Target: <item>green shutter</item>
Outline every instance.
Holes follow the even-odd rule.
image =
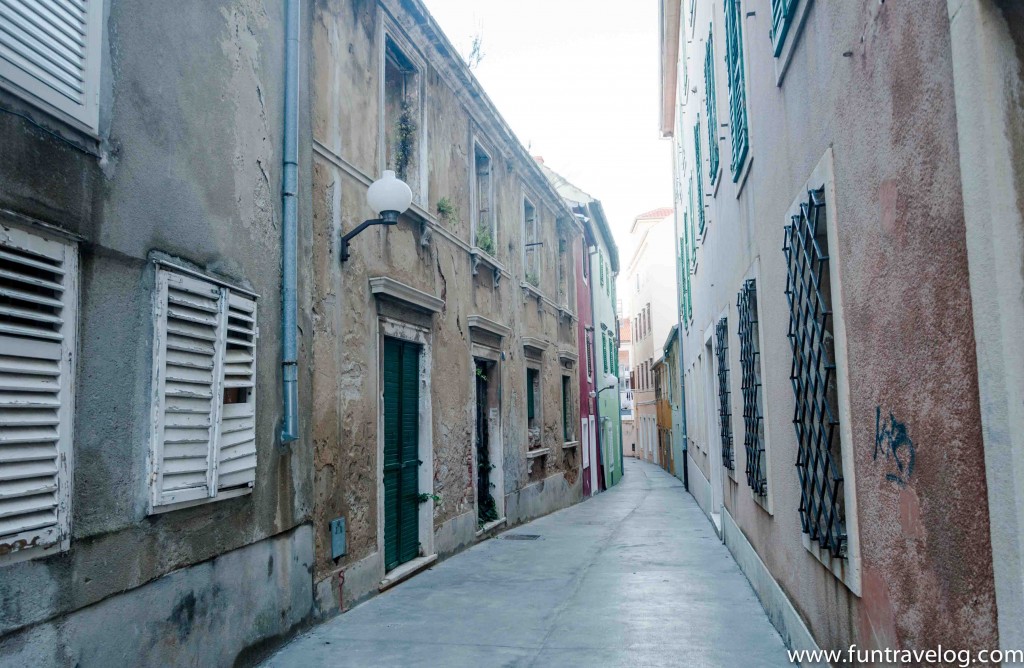
[[[570,421],[570,405],[569,401],[570,389],[570,379],[563,376],[562,383],[562,405],[563,427],[563,441],[570,441],[569,419]]]
[[[384,459],[385,523],[385,563],[388,570],[419,556],[418,529],[418,498],[419,358],[420,350],[419,345],[385,337],[383,367],[384,397]]]
[[[785,40],[789,30],[794,11],[798,3],[798,0],[772,0],[772,28],[771,33],[774,49],[774,55],[777,57],[781,54]]]
[[[607,363],[607,340],[606,336],[604,332],[602,332],[602,364],[603,372],[606,373],[608,372]]]
[[[694,127],[695,155],[695,161],[694,174],[696,175],[697,187],[697,199],[696,203],[699,226],[699,234],[703,236],[705,229],[705,214],[704,201],[702,165],[702,156],[700,136],[700,119],[698,114],[697,122]]]
[[[603,257],[599,250],[598,257],[599,267],[600,281],[600,285],[603,287],[605,284],[605,277],[604,264]]]
[[[732,161],[730,167],[733,182],[738,182],[749,148],[742,39],[742,14],[739,0],[725,0],[726,60],[729,88],[730,126],[732,141]]]
[[[708,151],[709,159],[709,178],[712,185],[716,183],[720,162],[718,140],[717,100],[714,63],[713,31],[709,27],[705,56],[704,68],[706,99],[707,120],[709,143]],[[700,169],[699,163],[696,169]]]

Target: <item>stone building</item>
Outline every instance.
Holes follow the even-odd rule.
[[[937,647],[1020,649],[1024,625],[1021,517],[1020,436],[1020,343],[1004,336],[1021,317],[1021,40],[1024,18],[1018,4],[991,0],[951,0],[947,2],[661,1],[661,132],[674,141],[680,305],[690,490],[717,526],[788,644],[796,648],[927,649]]]
[[[501,118],[421,3],[415,0],[132,2],[109,0],[55,3],[0,2],[0,601],[0,663],[32,665],[225,665],[250,663],[312,620],[338,611],[492,532],[581,499],[576,267],[584,260],[581,224]],[[414,204],[393,225],[373,225],[343,244],[341,237],[379,214],[367,205],[367,186],[390,168],[411,186]]]
[[[0,4],[0,228],[0,662],[6,665],[223,665],[247,661],[260,646],[311,617],[313,453],[306,434],[282,446],[282,187],[284,148],[286,3],[210,0],[168,3],[89,0],[61,5],[55,14],[38,3],[13,1]],[[309,300],[302,297],[298,394],[311,397]],[[301,216],[288,222],[306,243],[312,242],[308,169],[303,169],[295,196]],[[294,133],[309,133],[307,103],[294,98]],[[298,164],[311,164],[309,141],[296,147]],[[297,275],[305,289],[312,267],[304,262]],[[305,68],[295,66],[296,83],[305,89]],[[309,28],[295,20],[296,35]]]
[[[317,609],[322,615],[343,608],[472,543],[500,525],[514,525],[581,499],[576,269],[582,234],[577,218],[503,120],[456,51],[418,0],[326,0],[313,3],[311,100],[313,161],[312,325],[314,481],[315,575]],[[412,187],[412,205],[395,225],[372,227],[351,241],[349,258],[340,256],[339,237],[377,214],[367,206],[367,187],[386,169],[393,170]]]

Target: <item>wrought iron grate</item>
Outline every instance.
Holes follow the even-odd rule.
[[[726,318],[721,318],[716,325],[716,347],[720,426],[723,465],[730,470],[735,469],[731,423],[731,410],[728,359],[728,326]]]
[[[793,354],[791,379],[796,401],[793,421],[799,446],[797,464],[801,488],[800,511],[803,531],[835,557],[845,557],[847,544],[843,478],[839,431],[832,319],[832,305],[824,190],[809,190],[807,199],[785,229],[784,250],[788,272],[786,294],[790,312],[789,337]]]
[[[760,347],[757,314],[757,293],[755,280],[748,279],[738,295],[737,306],[739,317],[740,360],[741,366],[744,426],[744,442],[746,457],[746,473],[748,484],[757,496],[767,496],[767,466],[764,447],[760,363]]]

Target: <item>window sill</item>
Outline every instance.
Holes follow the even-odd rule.
[[[527,295],[536,298],[539,302],[543,300],[543,295],[539,288],[528,282],[522,281],[520,284],[520,286]]]
[[[472,273],[475,277],[478,273],[480,265],[484,265],[490,269],[493,275],[494,286],[497,287],[505,268],[499,263],[495,257],[477,246],[472,246],[469,251],[472,263]]]
[[[810,553],[854,594],[859,597],[861,596],[859,565],[849,556],[845,559],[836,558],[832,557],[830,552],[811,540],[807,533],[801,534],[803,544],[806,549]]]
[[[550,452],[550,448],[539,448],[532,450],[528,450],[526,454],[526,459],[533,459],[544,456],[548,455]]]
[[[579,441],[567,441],[562,444],[562,449],[574,449],[578,447],[580,443]]]
[[[206,504],[247,495],[252,493],[252,486],[238,488],[220,492],[214,497],[208,497],[175,503],[151,507],[149,514],[150,516],[157,515]]]

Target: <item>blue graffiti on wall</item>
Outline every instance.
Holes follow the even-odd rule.
[[[890,411],[888,421],[882,421],[880,406],[876,406],[876,423],[875,446],[873,459],[877,462],[880,452],[884,455],[886,460],[892,460],[895,465],[895,472],[886,473],[886,479],[896,483],[901,486],[905,486],[914,470],[915,456],[915,448],[913,442],[908,435],[906,424],[897,421]]]

